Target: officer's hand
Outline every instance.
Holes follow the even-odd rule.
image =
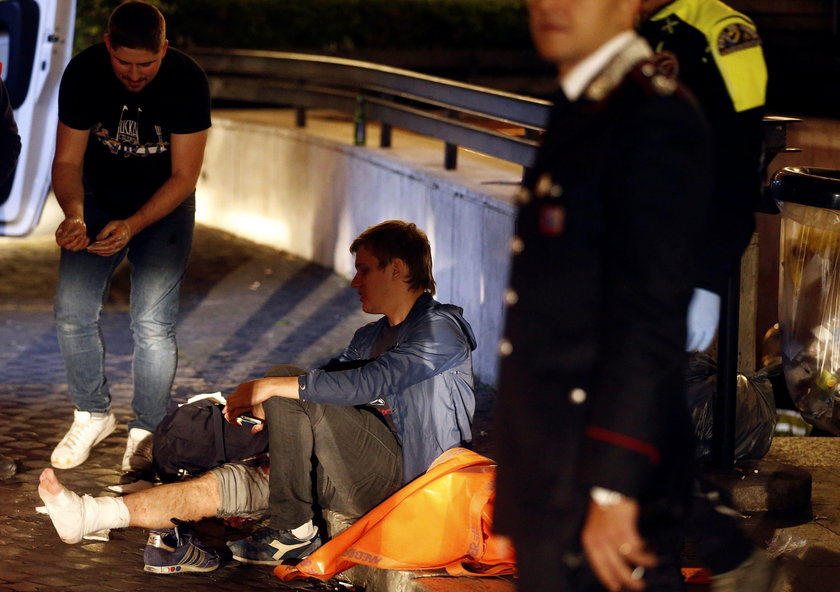
[[[132,237],[132,231],[130,226],[126,220],[115,220],[108,223],[96,237],[96,241],[87,248],[88,252],[103,256],[109,256],[118,252],[126,246]]]
[[[90,241],[87,235],[86,225],[84,221],[81,217],[75,216],[66,218],[59,226],[55,233],[55,237],[57,245],[65,249],[72,251],[79,251],[84,249],[89,245]]]
[[[709,347],[717,331],[720,311],[720,299],[719,295],[701,288],[696,288],[689,305],[687,322],[688,330],[686,351],[704,351]]]
[[[612,592],[627,590],[639,591],[645,588],[643,578],[644,568],[650,568],[656,565],[656,556],[646,549],[645,542],[638,533],[637,526],[639,507],[635,500],[626,497],[610,506],[600,506],[594,502],[590,502],[588,514],[581,535],[581,542],[589,564],[596,576],[603,586]]]

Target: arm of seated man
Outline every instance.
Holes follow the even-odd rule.
[[[266,418],[261,404],[273,396],[294,399],[299,399],[298,388],[298,376],[280,376],[278,377],[268,377],[250,381],[240,384],[233,393],[228,396],[223,411],[226,420],[231,423],[236,423],[236,418],[245,413],[250,411],[255,417]],[[263,430],[263,425],[259,424],[252,427],[253,433]]]

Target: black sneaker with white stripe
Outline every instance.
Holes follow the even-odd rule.
[[[303,540],[296,537],[287,530],[278,530],[268,527],[258,530],[248,537],[240,540],[226,542],[234,558],[241,563],[264,565],[278,565],[288,560],[304,558],[321,546],[321,540],[317,532],[312,538]]]

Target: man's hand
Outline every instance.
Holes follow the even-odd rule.
[[[270,397],[269,389],[265,388],[265,383],[266,379],[260,379],[243,383],[238,386],[235,391],[228,396],[223,411],[226,420],[230,423],[236,423],[236,418],[244,413],[249,412],[256,417],[263,419],[265,418],[262,403]],[[259,424],[252,427],[252,433],[256,433],[263,429],[264,424]]]
[[[88,247],[90,241],[87,235],[86,225],[83,219],[77,216],[67,218],[60,224],[55,233],[56,244],[60,247],[72,251],[80,251]]]
[[[115,220],[108,223],[96,237],[96,241],[87,247],[88,252],[102,256],[109,256],[118,252],[126,246],[133,236],[131,228],[126,220]]]
[[[240,384],[233,393],[227,397],[225,407],[223,411],[226,420],[231,423],[235,423],[237,417],[243,413],[250,411],[255,417],[265,418],[262,403],[273,396],[294,399],[299,399],[298,390],[298,376],[281,376],[279,377],[269,377],[250,381]],[[255,433],[261,430],[263,426],[254,426],[251,431]]]
[[[588,513],[581,536],[582,545],[591,568],[601,583],[612,592],[618,592],[622,590],[644,590],[641,568],[649,568],[656,565],[656,556],[645,548],[645,542],[638,533],[637,524],[639,509],[637,502],[630,498],[623,498],[613,505],[599,506],[594,502],[590,502]]]

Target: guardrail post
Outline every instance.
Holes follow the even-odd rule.
[[[457,167],[457,154],[458,146],[454,144],[449,143],[445,143],[444,166],[446,170],[455,170]]]
[[[353,131],[354,135],[353,139],[354,145],[363,146],[366,144],[366,120],[364,96],[360,93],[356,99],[356,107],[353,119]]]
[[[525,139],[533,141],[539,141],[542,136],[542,132],[539,130],[527,127],[524,127],[524,135]],[[530,171],[531,167],[526,165],[523,169],[522,183]]]
[[[455,170],[457,167],[457,157],[458,145],[446,142],[445,147],[444,164],[445,170]],[[459,118],[459,113],[449,108],[446,112],[446,116],[458,121]]]
[[[380,130],[380,148],[390,148],[392,145],[392,128],[391,124],[381,123]]]
[[[296,127],[302,128],[306,126],[306,108],[300,107],[295,108],[295,123]]]

